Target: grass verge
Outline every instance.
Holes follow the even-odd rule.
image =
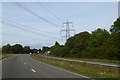
[[[119,64],[120,64],[120,61],[112,60],[99,59],[84,59],[80,58],[82,59],[76,58],[72,58],[70,59],[79,60],[88,61],[95,62],[99,62],[109,64],[116,64],[114,65]]]
[[[117,60],[105,60],[105,59],[69,58],[69,57],[59,57],[60,58],[72,59],[72,60],[82,60],[82,61],[89,61],[89,62],[99,62],[99,63],[105,63],[105,64],[114,64],[114,65],[117,65],[120,64],[120,61],[117,61]],[[51,57],[56,57],[56,56],[51,56]],[[50,56],[50,55],[49,55]]]
[[[2,54],[0,58],[0,60],[7,58],[13,55],[11,54]]]
[[[88,76],[94,78],[109,78],[109,80],[111,79],[112,80],[118,80],[120,76],[119,73],[120,69],[112,67],[108,67],[110,68],[104,66],[94,65],[84,63],[80,63],[67,61],[52,59],[44,57],[42,57],[35,55],[31,55],[32,58],[39,61],[52,65],[58,67],[71,71],[76,73]]]

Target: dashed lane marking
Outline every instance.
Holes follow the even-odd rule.
[[[37,72],[33,69],[30,69],[34,72]]]
[[[24,63],[25,65],[27,64],[25,63]]]

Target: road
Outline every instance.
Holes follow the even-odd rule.
[[[28,54],[17,54],[13,55],[13,56],[6,59],[2,61],[2,77],[5,78],[85,78],[85,76],[80,75],[72,73],[71,72],[56,68],[47,64],[37,61],[31,58],[30,57]]]

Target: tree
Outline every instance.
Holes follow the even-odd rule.
[[[22,53],[23,53],[23,49],[22,45],[18,44],[16,44],[12,46],[12,49],[15,54]]]
[[[8,44],[2,47],[2,53],[10,53],[10,50],[11,46],[12,45]]]
[[[67,54],[69,58],[70,57],[80,57],[78,58],[82,57],[82,51],[84,51],[88,45],[88,42],[90,37],[90,33],[89,33],[85,31],[86,32],[82,32],[78,34],[77,34],[74,36],[68,39],[65,46],[68,50],[69,48],[69,54]]]
[[[28,53],[26,54],[30,53],[30,47],[28,46],[24,46],[23,51],[23,53]]]
[[[43,53],[50,50],[50,48],[46,46],[44,46],[43,45],[42,50]]]
[[[120,33],[120,17],[118,18],[117,19],[113,24],[110,29],[111,34],[112,33],[115,32],[116,33]]]
[[[61,45],[57,42],[55,42],[55,45],[50,48],[51,52],[50,56],[51,55],[56,56],[62,56],[60,57],[64,56],[63,51],[62,53],[63,48],[62,47],[64,46],[59,46]]]
[[[38,51],[37,49],[31,49],[30,52],[35,54],[39,52]]]
[[[89,46],[92,47],[98,47],[102,45],[103,45],[103,44],[105,41],[109,36],[109,32],[107,30],[98,28],[97,30],[93,31],[91,37],[90,36]]]
[[[120,42],[120,17],[118,18],[117,19],[113,24],[110,29],[111,35],[111,39],[113,42],[113,46],[114,46],[113,50],[115,50],[114,53],[116,55],[116,59],[119,60],[120,60],[119,58],[120,56],[119,52],[120,54],[120,44],[119,46]]]
[[[56,40],[55,45],[61,46],[60,45]]]
[[[37,50],[40,52],[38,53],[42,53],[42,50],[41,49]]]
[[[75,42],[75,37],[73,36],[68,39],[67,40],[66,44],[65,42],[65,47],[70,50],[74,47],[74,42],[75,44],[74,40]]]
[[[114,38],[113,38],[111,34],[110,36],[106,41],[103,46],[105,47],[102,49],[106,50],[103,52],[105,53],[104,56],[106,55],[105,59],[114,60],[118,60],[119,56],[118,49],[116,45],[115,44]]]
[[[110,35],[108,31],[107,30],[98,28],[97,30],[93,31],[89,41],[89,45],[88,46],[85,54],[84,57],[92,58],[97,59],[103,59],[104,57],[103,56],[105,55],[105,51],[106,51],[104,47],[104,45],[106,41],[109,37]]]

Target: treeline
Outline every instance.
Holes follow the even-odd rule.
[[[24,47],[20,44],[16,44],[11,46],[10,44],[6,44],[8,45],[4,45],[2,48],[2,52],[3,54],[7,53],[14,54],[24,54],[35,53],[39,53],[37,52],[41,53],[43,51],[40,49],[30,49],[30,47],[28,46],[24,46]]]
[[[48,51],[50,50],[50,48],[45,46],[42,47],[42,49],[34,49],[36,48],[32,49],[31,50],[30,46],[24,46],[24,48],[21,44],[17,44],[13,45],[8,44],[3,46],[2,47],[2,53],[5,54],[5,53],[12,54],[27,54],[31,53],[34,54],[43,53],[43,54]]]
[[[66,45],[61,45],[57,42],[56,41],[55,45],[50,48],[51,52],[50,56],[51,55],[61,57],[67,57],[78,58],[82,58],[99,59],[105,59],[116,60],[120,60],[120,18],[118,18],[113,24],[111,27],[109,33],[107,30],[98,28],[97,30],[93,31],[92,31],[91,35],[90,33],[85,31],[75,35],[75,36],[69,38],[65,44]]]

